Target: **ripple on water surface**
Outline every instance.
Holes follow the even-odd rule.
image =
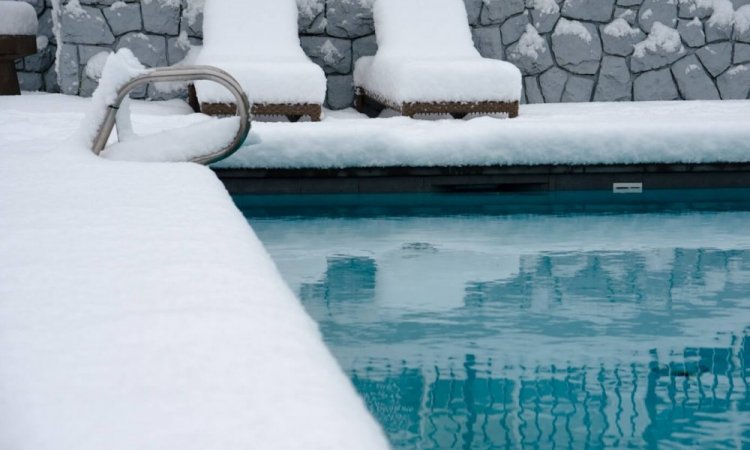
[[[326,341],[397,448],[737,448],[750,447],[750,396],[747,389],[750,340],[750,212],[677,210],[620,214],[466,214],[431,210],[431,214],[388,213],[348,214],[324,209],[310,215],[246,215],[291,285],[320,326]]]

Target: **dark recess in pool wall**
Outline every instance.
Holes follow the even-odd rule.
[[[641,165],[557,166],[425,167],[360,168],[340,169],[244,169],[216,170],[217,174],[231,194],[296,194],[413,193],[537,192],[554,191],[612,191],[614,183],[643,183],[643,190],[673,189],[750,188],[750,164],[643,164]]]

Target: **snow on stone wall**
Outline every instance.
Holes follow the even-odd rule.
[[[750,94],[750,0],[465,0],[476,46],[485,57],[506,59],[517,65],[524,74],[524,101],[529,102],[747,98]],[[21,0],[35,5],[40,18],[40,33],[49,44],[39,53],[19,63],[23,89],[42,89],[89,96],[96,86],[96,80],[89,77],[95,70],[86,70],[89,60],[102,52],[129,46],[147,67],[175,64],[184,58],[191,45],[199,45],[202,37],[202,6],[205,0],[59,0],[61,34],[59,87],[52,68],[57,43],[52,30],[52,0]],[[352,71],[354,62],[360,57],[374,54],[377,48],[372,17],[372,0],[297,0],[299,7],[299,27],[302,46],[306,53],[325,70],[328,80],[328,107],[343,108],[352,104]],[[165,94],[150,88],[140,94],[158,97]]]

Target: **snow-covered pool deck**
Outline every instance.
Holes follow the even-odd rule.
[[[244,148],[215,167],[226,168],[298,169],[302,168],[405,167],[560,165],[750,162],[750,100],[728,101],[594,103],[522,105],[519,118],[474,117],[462,120],[417,120],[400,117],[365,119],[354,111],[330,112],[322,123],[255,123],[254,128],[262,142]]]
[[[172,449],[385,449],[383,435],[323,344],[315,325],[281,279],[274,265],[215,175],[208,169],[190,164],[126,162],[97,158],[72,138],[90,103],[84,99],[55,95],[33,95],[0,99],[0,448],[17,450]],[[255,123],[256,140],[218,167],[257,170],[323,170],[462,166],[511,167],[515,165],[677,163],[750,163],[750,101],[644,104],[524,106],[519,119],[476,118],[465,121],[418,121],[395,117],[367,121],[349,112],[332,114],[321,124]],[[135,130],[148,133],[207,120],[178,102],[133,105]],[[118,159],[159,159],[158,149],[106,156]]]
[[[0,448],[11,450],[252,449],[387,449],[384,437],[322,341],[316,326],[278,274],[275,266],[215,176],[209,169],[191,164],[158,164],[113,162],[98,158],[68,138],[78,125],[89,102],[77,98],[42,95],[0,99],[0,433]],[[135,105],[136,122],[159,123],[181,108],[173,104]]]
[[[696,101],[690,102],[602,103],[522,105],[520,117],[511,120],[491,117],[478,117],[462,120],[434,117],[429,120],[416,120],[400,117],[365,119],[354,111],[333,112],[320,124],[257,123],[254,128],[262,142],[245,147],[228,159],[213,166],[232,193],[395,192],[439,192],[461,190],[547,190],[612,189],[613,182],[640,182],[649,188],[750,187],[750,101]]]

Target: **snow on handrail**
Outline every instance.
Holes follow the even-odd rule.
[[[116,100],[109,105],[103,122],[93,143],[92,150],[98,156],[105,147],[114,127],[117,126],[119,108],[130,92],[139,86],[153,82],[173,82],[202,80],[213,81],[222,85],[236,98],[237,114],[240,118],[240,126],[232,142],[220,150],[194,158],[189,161],[204,164],[210,164],[221,160],[231,155],[241,147],[247,137],[251,127],[251,113],[249,101],[246,94],[236,79],[226,72],[213,66],[183,66],[177,67],[156,68],[134,78],[118,89]]]

